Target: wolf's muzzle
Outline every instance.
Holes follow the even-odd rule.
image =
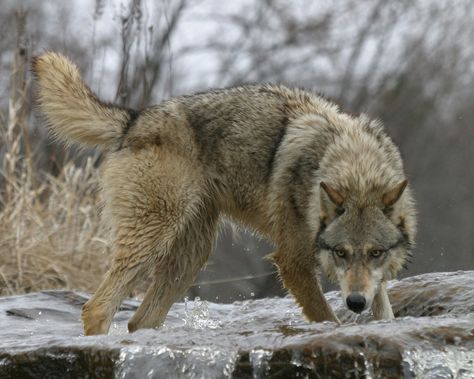
[[[352,293],[346,298],[346,303],[349,309],[354,312],[359,313],[360,313],[364,310],[366,305],[366,301],[365,297],[358,293]]]

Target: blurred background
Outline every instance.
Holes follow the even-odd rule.
[[[433,271],[474,270],[474,12],[474,3],[469,0],[395,0],[391,1],[375,0],[236,0],[227,2],[216,0],[111,0],[37,1],[1,0],[0,18],[0,295],[12,294],[50,288],[68,288],[93,292],[107,268],[111,253],[106,230],[101,226],[97,174],[101,157],[87,151],[68,151],[48,138],[45,127],[34,111],[32,78],[29,69],[31,57],[46,50],[54,50],[70,56],[80,67],[88,84],[101,98],[131,107],[142,108],[176,95],[246,83],[282,83],[315,91],[339,103],[345,111],[352,113],[364,112],[383,121],[389,133],[400,147],[419,208],[419,234],[413,260],[401,277]],[[273,250],[270,242],[257,239],[250,233],[225,226],[209,263],[188,295],[221,302],[284,294],[272,266],[261,258]]]

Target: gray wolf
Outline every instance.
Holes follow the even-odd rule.
[[[386,290],[386,282],[395,276],[405,263],[414,243],[416,218],[412,193],[408,185],[399,151],[378,122],[363,115],[354,117],[340,111],[336,105],[312,93],[279,85],[250,85],[177,97],[137,112],[99,100],[84,83],[76,66],[67,57],[49,51],[34,59],[33,67],[38,89],[38,105],[56,138],[102,149],[107,155],[102,168],[104,220],[111,225],[115,255],[110,269],[101,285],[83,308],[82,319],[86,335],[107,333],[113,316],[123,299],[138,281],[149,275],[152,280],[141,304],[128,325],[130,331],[161,326],[171,306],[190,286],[212,251],[220,216],[227,216],[273,241],[276,248],[270,257],[276,265],[284,287],[296,298],[307,320],[339,322],[324,296],[317,278],[321,269],[341,286],[343,299],[349,309],[358,312],[371,308],[376,319],[392,319],[393,314]]]

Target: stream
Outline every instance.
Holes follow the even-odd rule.
[[[328,292],[326,297],[343,323],[339,326],[333,323],[307,323],[291,297],[248,300],[227,304],[207,302],[196,299],[174,304],[162,328],[128,333],[126,326],[139,302],[135,300],[125,301],[114,319],[109,335],[83,337],[79,311],[89,295],[67,291],[50,291],[0,298],[0,378],[297,378],[474,378],[474,271],[459,272],[425,274],[389,283],[389,295],[397,318],[392,321],[372,321],[368,312],[357,316],[343,307],[339,292]]]

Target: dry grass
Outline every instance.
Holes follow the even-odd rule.
[[[20,154],[6,153],[2,173],[5,179],[1,199],[0,224],[0,295],[8,295],[46,289],[59,288],[77,289],[91,291],[96,288],[107,267],[109,261],[110,249],[105,237],[106,231],[101,225],[98,211],[97,174],[90,158],[84,167],[77,167],[72,163],[66,164],[60,176],[54,177],[47,175],[37,184]],[[16,168],[12,171],[8,170],[8,166]]]

